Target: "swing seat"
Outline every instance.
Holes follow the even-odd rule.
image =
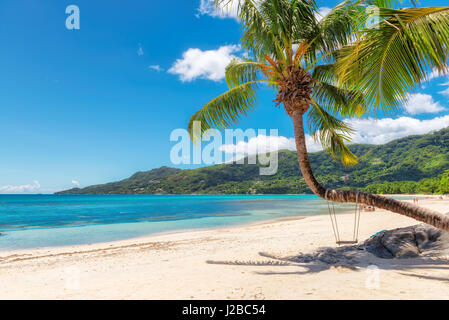
[[[338,226],[337,217],[335,210],[334,202],[332,200],[332,209],[326,193],[330,190],[326,190],[325,197],[327,201],[329,213],[331,219],[332,227],[337,245],[351,245],[358,244],[358,239],[359,227],[360,219],[361,207],[359,203],[359,194],[358,192],[356,198],[355,215],[353,232],[353,236],[352,240],[346,241],[342,241],[340,238],[340,234]]]
[[[351,241],[337,241],[336,244],[341,245],[357,244],[358,242],[357,240],[353,240]]]

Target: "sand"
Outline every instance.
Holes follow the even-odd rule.
[[[308,263],[296,262],[294,258],[300,254],[314,253],[321,247],[336,247],[331,228],[329,216],[315,216],[301,219],[287,219],[244,226],[210,230],[190,231],[152,236],[108,243],[65,247],[0,252],[0,299],[7,299],[449,299],[449,257],[422,257],[410,259],[380,259],[366,253],[360,253],[355,264],[331,265],[318,261]],[[362,213],[359,239],[363,240],[381,230],[414,225],[417,221],[392,213],[379,210],[375,212]],[[420,201],[420,205],[434,209],[443,213],[449,212],[449,200],[428,199]],[[354,217],[351,213],[338,216],[341,229],[350,234]]]

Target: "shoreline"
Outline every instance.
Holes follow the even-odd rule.
[[[363,251],[354,264],[335,266],[319,262],[299,263],[285,259],[300,254],[313,254],[323,248],[336,248],[329,217],[321,215],[302,218],[220,228],[211,230],[195,230],[87,245],[0,252],[0,281],[2,285],[0,299],[251,299],[449,299],[449,257],[432,258],[424,257],[409,259],[380,259]],[[382,210],[371,212],[362,212],[359,239],[363,241],[378,231],[419,224],[415,220]],[[442,212],[448,211],[449,200],[423,199],[421,205]],[[379,271],[380,284],[378,288],[370,289],[365,286],[369,268],[374,265]],[[340,214],[338,220],[347,236],[352,230],[353,214]]]
[[[304,219],[309,217],[327,215],[327,213],[320,213],[312,215],[295,216],[249,222],[243,222],[238,224],[225,226],[197,228],[186,228],[157,232],[115,240],[86,243],[76,244],[66,244],[55,246],[40,246],[27,248],[5,249],[0,248],[0,255],[5,252],[13,252],[30,250],[41,249],[41,250],[48,249],[64,248],[75,246],[81,246],[97,244],[105,244],[114,243],[119,241],[134,240],[150,237],[188,232],[215,230],[219,230],[225,228],[236,228],[255,225],[275,223],[285,221]],[[48,227],[42,227],[36,228],[11,230],[11,232],[24,232],[36,230],[46,230],[70,228],[85,228],[102,226],[117,225],[131,223],[141,223],[139,222],[120,222],[122,223],[100,224],[92,224],[68,226]],[[393,194],[384,196],[399,197],[412,197],[415,195],[398,195]],[[347,211],[337,213],[338,215],[349,214],[353,213],[351,208]],[[10,232],[7,231],[0,234],[0,240]],[[287,194],[287,196],[300,196],[304,194]],[[428,198],[439,197],[432,195],[424,195]],[[283,195],[271,194],[266,196],[281,196]],[[261,196],[259,195],[249,195],[252,196]],[[162,223],[164,221],[156,221]],[[151,221],[150,223],[155,222],[155,221]]]
[[[67,245],[26,248],[10,249],[4,250],[0,248],[0,261],[4,253],[15,253],[27,251],[46,250],[54,250],[66,248],[80,247],[96,245],[103,246],[113,245],[121,242],[130,241],[146,240],[155,237],[187,233],[192,233],[206,231],[215,231],[219,232],[225,230],[269,224],[274,224],[286,221],[293,221],[305,219],[309,217],[322,216],[326,214],[319,214],[311,216],[302,216],[286,217],[275,219],[251,222],[236,225],[215,227],[182,229],[152,233],[145,235],[110,241],[94,242],[86,244],[79,244]],[[350,214],[350,212],[343,212],[338,215],[343,215]],[[6,235],[6,233],[2,233],[0,237]],[[50,230],[52,228],[42,228]],[[80,228],[79,227],[72,227],[74,228]]]

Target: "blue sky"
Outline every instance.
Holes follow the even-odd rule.
[[[84,186],[121,179],[141,170],[147,170],[165,165],[174,166],[170,161],[170,149],[175,144],[168,139],[174,129],[186,127],[190,115],[215,96],[224,91],[223,68],[232,57],[245,54],[238,48],[241,27],[232,15],[224,17],[211,10],[208,0],[146,1],[140,0],[108,1],[0,0],[0,137],[1,141],[0,174],[0,192],[52,192],[79,185]],[[354,120],[353,125],[359,132],[353,141],[364,143],[382,143],[404,135],[429,132],[449,125],[449,79],[436,76],[413,96],[410,102],[402,112],[380,120]],[[273,105],[273,93],[267,90],[261,93],[257,111],[237,125],[241,128],[277,129],[287,142],[291,145],[292,129],[291,119],[284,112]],[[80,30],[68,30],[65,25],[67,5],[76,4],[80,10]],[[332,1],[317,1],[323,11],[337,3]],[[445,5],[445,1],[422,1],[427,6]],[[311,151],[319,148],[311,144]]]

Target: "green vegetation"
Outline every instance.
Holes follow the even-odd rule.
[[[350,149],[359,159],[359,163],[351,167],[346,167],[334,161],[330,155],[323,151],[310,154],[312,168],[319,173],[318,178],[319,182],[338,189],[355,189],[379,194],[404,193],[449,193],[449,128],[434,133],[418,136],[411,136],[393,141],[384,145],[351,145]],[[298,194],[310,192],[299,170],[295,151],[280,151],[279,156],[279,165],[278,174],[271,176],[259,176],[259,165],[223,164],[191,170],[183,170],[165,167],[145,172],[139,172],[127,179],[121,181],[79,189],[77,188],[61,192],[63,194],[215,194]]]
[[[442,193],[439,188],[440,182],[440,178],[436,177],[437,178],[426,178],[421,180],[417,182],[413,181],[403,181],[385,182],[381,184],[373,184],[366,187],[363,190],[370,193],[385,194],[427,194]]]
[[[447,170],[443,175],[440,181],[440,183],[439,187],[438,192],[444,194],[449,194],[449,170]]]

